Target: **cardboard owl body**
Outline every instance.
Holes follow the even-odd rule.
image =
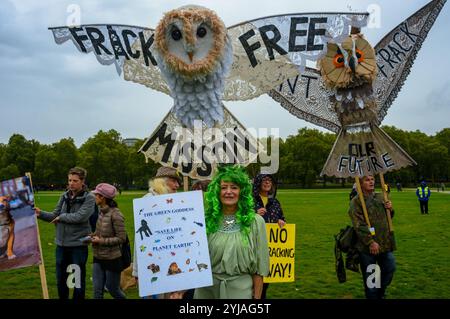
[[[197,6],[186,6],[167,12],[157,26],[155,33],[155,58],[160,68],[162,74],[170,89],[174,102],[174,113],[186,127],[194,127],[194,120],[203,120],[208,127],[212,127],[216,123],[222,123],[224,117],[222,103],[222,97],[225,85],[225,79],[230,70],[233,59],[232,45],[227,35],[227,30],[221,19],[211,10]]]

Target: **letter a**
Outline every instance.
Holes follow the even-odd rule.
[[[380,273],[381,275],[380,267],[376,264],[370,264],[367,268],[366,272],[369,273],[371,273],[371,275],[369,275],[366,281],[366,284],[369,289],[376,288],[381,288],[380,279]]]
[[[67,267],[67,271],[69,274],[67,278],[66,284],[69,289],[76,288],[81,288],[81,270],[78,264],[72,264]]]

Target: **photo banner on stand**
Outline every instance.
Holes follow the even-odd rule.
[[[0,232],[1,236],[0,241],[0,271],[4,271],[41,264],[41,258],[38,240],[38,234],[35,213],[33,209],[34,205],[34,197],[30,181],[28,176],[21,177],[0,182]]]

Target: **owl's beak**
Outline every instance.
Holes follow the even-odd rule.
[[[353,73],[355,73],[356,67],[356,62],[353,56],[351,58],[350,56],[349,62],[349,66],[351,69]]]
[[[193,61],[193,53],[194,52],[190,51],[188,52],[187,53],[189,58],[192,63]]]

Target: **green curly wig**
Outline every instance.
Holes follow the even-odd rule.
[[[218,171],[208,187],[205,198],[206,198],[206,211],[205,215],[207,235],[217,231],[222,222],[223,216],[222,209],[222,205],[220,201],[221,181],[234,183],[238,185],[240,189],[240,192],[238,204],[238,209],[236,213],[236,219],[240,226],[242,235],[246,238],[250,231],[251,224],[255,218],[254,203],[252,192],[252,187],[248,175],[242,167],[238,166],[223,166],[218,168]]]

